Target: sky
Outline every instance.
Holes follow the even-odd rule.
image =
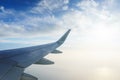
[[[43,80],[79,80],[120,80],[120,78],[118,74],[120,73],[119,65],[120,61],[120,35],[120,17],[120,9],[119,11],[120,5],[119,6],[120,2],[119,0],[11,0],[13,1],[7,0],[0,0],[0,50],[10,49],[29,46],[38,45],[48,43],[55,41],[61,37],[67,29],[72,29],[72,30],[65,43],[59,49],[63,51],[64,52],[63,54],[55,55],[51,54],[45,57],[54,61],[55,61],[55,65],[45,66],[39,65],[33,65],[26,70],[26,72],[33,74],[39,77]],[[47,77],[43,76],[46,75]]]

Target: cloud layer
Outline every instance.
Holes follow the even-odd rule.
[[[86,44],[91,43],[91,44],[101,42],[105,43],[106,42],[112,41],[114,42],[120,40],[119,36],[120,32],[119,29],[120,31],[119,24],[120,26],[120,21],[118,11],[119,13],[118,5],[119,1],[117,0],[74,0],[76,1],[68,0],[40,0],[42,1],[35,0],[38,1],[35,6],[30,7],[32,8],[27,8],[27,10],[26,11],[21,9],[11,9],[1,5],[0,10],[0,19],[1,17],[0,24],[0,28],[1,26],[0,32],[0,36],[4,39],[1,39],[1,41],[5,40],[6,43],[6,38],[19,38],[28,36],[33,37],[38,37],[43,35],[44,34],[48,34],[51,32],[53,33],[60,30],[64,30],[69,28],[73,28],[72,29],[71,39],[74,38],[79,42],[86,43]]]

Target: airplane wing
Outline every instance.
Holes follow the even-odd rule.
[[[57,52],[58,54],[59,51],[55,49],[58,47],[62,44],[63,44],[68,35],[71,30],[69,29],[58,41],[48,44],[35,46],[23,48],[8,50],[6,50],[0,51],[0,80],[20,80],[22,75],[24,76],[25,75],[29,76],[30,79],[30,75],[24,73],[24,69],[33,64],[37,62],[38,63],[39,63],[38,61],[46,62],[49,61],[50,64],[50,61],[48,60],[46,60],[42,58],[50,53],[55,52]],[[35,78],[32,76],[31,75],[32,80],[37,80],[37,78]],[[23,80],[25,80],[24,78]],[[26,76],[25,77],[26,79]]]
[[[1,60],[0,63],[0,80],[19,80],[23,71],[24,71],[24,68],[17,67],[16,64],[17,66],[16,62],[8,59],[4,59],[6,60]]]

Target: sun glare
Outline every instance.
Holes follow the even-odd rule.
[[[94,74],[95,79],[93,80],[113,80],[112,76],[114,75],[112,69],[111,69],[107,67],[99,67],[101,68],[97,68]]]

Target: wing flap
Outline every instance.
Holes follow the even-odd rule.
[[[2,77],[13,67],[12,65],[8,65],[8,64],[1,63],[0,66],[0,80],[1,80]]]
[[[33,64],[38,64],[45,65],[54,64],[54,62],[47,59],[45,58],[43,58],[41,59],[35,63]]]
[[[56,50],[55,50],[50,53],[54,54],[58,54],[63,52],[62,51]]]
[[[24,70],[23,68],[18,67],[14,66],[16,67],[12,67],[0,80],[20,80],[20,78]]]
[[[19,80],[23,71],[24,71],[24,69],[16,66],[16,62],[15,62],[11,60],[2,60],[4,61],[0,61],[0,80]]]

